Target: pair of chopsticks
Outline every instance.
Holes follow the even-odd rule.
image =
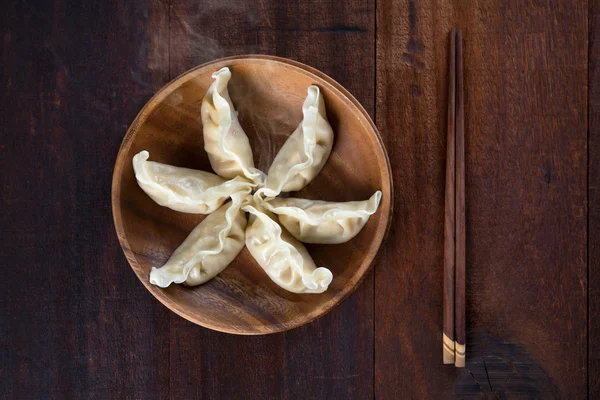
[[[465,341],[465,263],[465,169],[464,146],[464,107],[463,84],[462,35],[460,30],[453,28],[450,37],[447,132],[447,144],[444,234],[444,286],[443,349],[443,364],[453,364],[457,367],[464,367],[466,350]]]

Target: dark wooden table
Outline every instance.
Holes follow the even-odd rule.
[[[2,8],[0,191],[2,196],[0,262],[0,399],[62,399],[157,398],[254,399],[547,398],[599,398],[600,386],[600,0],[450,1],[387,0],[300,2],[232,0],[73,1],[3,1]],[[244,53],[272,54],[298,60],[324,71],[350,90],[372,115],[385,141],[395,176],[394,224],[371,273],[355,293],[326,317],[291,332],[258,337],[241,337],[218,333],[193,325],[163,307],[144,289],[123,257],[113,226],[110,202],[111,173],[119,145],[131,120],[157,89],[187,69],[218,57]],[[452,25],[463,28],[466,96],[467,299],[468,359],[466,370],[442,365],[441,351],[447,37]]]

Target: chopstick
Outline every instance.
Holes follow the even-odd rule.
[[[454,325],[454,301],[455,279],[454,266],[455,256],[455,143],[455,130],[456,62],[456,28],[453,28],[450,35],[448,94],[447,137],[446,176],[445,201],[444,232],[444,266],[443,299],[444,303],[443,328],[443,364],[455,364]]]
[[[456,222],[456,227],[455,289],[455,367],[464,367],[466,355],[466,326],[465,315],[466,311],[465,302],[466,248],[465,203],[465,154],[464,105],[463,64],[462,31],[458,30],[456,40],[456,100],[457,104],[456,123]]]
[[[464,98],[462,44],[462,32],[454,27],[450,36],[448,99],[447,134],[446,182],[445,197],[444,240],[444,291],[443,295],[444,305],[443,332],[443,364],[453,364],[457,367],[464,367],[466,351],[465,304],[466,246],[465,203]]]

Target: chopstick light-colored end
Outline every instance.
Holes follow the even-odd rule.
[[[455,342],[455,367],[460,368],[464,368],[465,366],[466,352],[466,345],[462,345],[457,342]]]
[[[443,364],[454,364],[455,362],[455,348],[454,341],[448,337],[444,332],[443,334]]]

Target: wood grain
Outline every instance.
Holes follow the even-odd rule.
[[[476,12],[477,8],[461,10],[465,23],[465,65],[479,65],[479,70],[465,71],[466,104],[467,220],[467,307],[468,333],[487,333],[505,342],[519,344],[549,376],[558,390],[556,397],[584,398],[586,390],[586,247],[587,97],[585,84],[587,72],[587,4],[583,2],[558,1],[525,6],[513,4],[492,7]],[[542,380],[537,390],[545,393]],[[480,52],[484,45],[488,51]]]
[[[168,395],[169,339],[169,311],[155,301],[139,283],[123,257],[113,228],[109,195],[111,173],[117,148],[128,125],[145,102],[168,80],[167,37],[167,7],[158,1],[140,3],[105,1],[101,2],[3,2],[2,7],[2,122],[3,130],[0,148],[2,198],[0,254],[3,274],[0,289],[0,399],[52,399],[163,398]]]
[[[589,24],[589,37],[588,41],[589,51],[588,94],[589,108],[588,123],[589,145],[588,192],[588,242],[589,246],[588,253],[588,265],[589,269],[588,280],[589,289],[588,308],[588,399],[600,398],[600,243],[597,239],[600,235],[600,0],[591,0],[589,9],[590,13],[588,18]]]
[[[399,399],[408,394],[415,398],[447,398],[452,392],[458,369],[440,363],[441,347],[443,276],[444,199],[446,133],[448,42],[448,34],[454,24],[450,16],[448,4],[438,2],[437,12],[433,2],[403,1],[377,1],[377,89],[376,122],[385,141],[394,174],[395,197],[394,206],[395,216],[384,253],[385,261],[375,269],[375,397],[379,399]]]
[[[443,208],[447,45],[446,38],[452,24],[463,29],[465,70],[467,249],[467,343],[475,334],[488,334],[502,341],[521,345],[531,359],[548,374],[555,386],[542,387],[549,380],[540,380],[538,392],[564,397],[583,398],[586,394],[586,120],[587,6],[585,2],[513,2],[381,1],[377,5],[377,123],[386,141],[395,180],[395,220],[386,249],[387,264],[376,270],[375,356],[376,398],[398,398],[407,392],[419,397],[461,396],[457,373],[439,364],[442,290]],[[466,358],[476,360],[485,354],[468,353]],[[519,375],[521,380],[534,379],[525,372]],[[482,383],[479,396],[487,394]]]

